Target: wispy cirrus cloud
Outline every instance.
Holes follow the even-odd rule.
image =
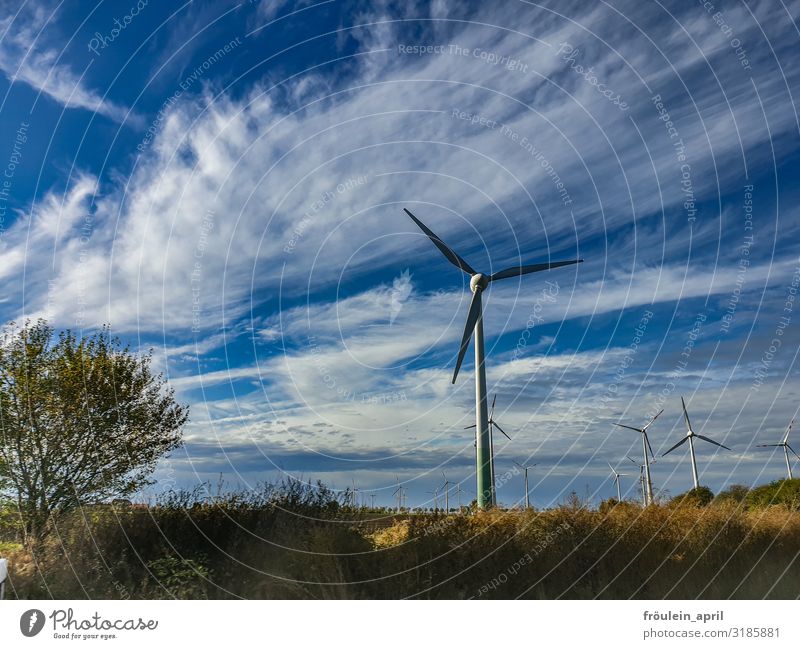
[[[46,7],[40,4],[23,3],[17,13],[0,19],[0,68],[10,81],[23,83],[67,108],[87,110],[121,123],[141,120],[128,109],[106,98],[97,91],[90,88],[85,79],[91,63],[79,72],[74,71],[61,47],[62,42],[50,34],[56,30],[58,8]]]

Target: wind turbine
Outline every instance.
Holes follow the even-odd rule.
[[[647,488],[646,488],[644,471],[645,469],[645,464],[641,464],[629,456],[626,456],[628,460],[638,467],[640,472],[639,481],[642,494],[643,506],[647,507],[648,501]]]
[[[491,482],[493,498],[492,505],[496,507],[495,466],[494,457],[493,434],[494,427],[496,427],[510,441],[512,441],[510,437],[493,418],[497,395],[495,393],[488,418],[489,436],[489,446]],[[476,424],[468,426],[464,429],[476,428]]]
[[[648,427],[665,411],[662,409],[645,425],[641,428],[632,427],[624,424],[616,423],[616,426],[621,427],[639,432],[642,436],[646,493],[645,498],[645,506],[654,502],[653,492],[648,451],[649,450],[650,456],[655,457],[647,433]]]
[[[433,495],[433,503],[432,501],[434,511],[438,510],[438,499],[439,491],[440,487],[435,487],[433,491],[429,491],[425,492]]]
[[[628,475],[629,474],[619,473],[607,462],[608,465],[611,470],[614,477],[613,481],[616,486],[617,492],[617,501],[622,503],[620,482],[619,477]]]
[[[470,288],[473,294],[468,313],[452,380],[454,385],[473,332],[475,337],[476,432],[477,505],[482,510],[494,503],[494,490],[491,481],[491,465],[484,355],[484,344],[481,295],[491,282],[577,263],[581,260],[542,263],[530,265],[517,265],[489,275],[482,274],[475,270],[407,209],[403,208],[407,214],[451,263],[470,276]]]
[[[692,469],[692,473],[694,488],[696,489],[700,486],[698,478],[694,445],[694,439],[695,437],[726,449],[731,450],[730,448],[707,437],[698,434],[693,431],[683,397],[681,399],[685,421],[687,428],[687,433],[685,437],[662,455],[665,456],[683,444],[688,440],[689,443]]]
[[[536,466],[536,464],[525,466],[515,461],[513,462],[524,471],[524,478],[525,500],[525,510],[529,509],[529,499],[528,476],[528,470]]]
[[[445,481],[442,487],[445,491],[444,490],[445,496],[445,513],[449,513],[449,485],[452,484],[446,477],[444,470],[442,474],[445,480]]]
[[[403,493],[403,488],[399,481],[399,479],[396,475],[396,481],[397,487],[395,491],[394,491],[392,495],[397,497],[398,504],[397,505],[397,513],[401,513]]]
[[[792,469],[789,457],[789,450],[797,457],[800,458],[800,457],[788,443],[788,438],[794,424],[794,419],[792,419],[781,442],[776,444],[761,444],[756,447],[782,447],[784,452],[787,471],[788,479],[793,479]]]

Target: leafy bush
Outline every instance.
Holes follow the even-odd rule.
[[[775,481],[767,485],[763,485],[753,489],[747,495],[746,501],[748,506],[752,508],[761,508],[776,505],[782,505],[792,510],[796,510],[800,509],[800,479],[784,479]]]
[[[750,490],[747,486],[735,484],[730,486],[721,492],[715,497],[713,502],[716,504],[725,503],[745,503]]]
[[[172,556],[167,556],[148,563],[147,567],[152,577],[152,599],[159,599],[165,597],[179,599],[207,599],[207,586],[210,582],[210,571],[199,561],[188,559],[184,559]]]

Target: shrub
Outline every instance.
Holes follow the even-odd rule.
[[[714,498],[713,492],[707,487],[703,486],[699,486],[675,497],[670,501],[670,505],[675,506],[704,507],[711,503]]]
[[[718,494],[714,499],[714,504],[727,503],[725,502],[740,503],[744,503],[750,490],[747,486],[735,484],[730,486]]]
[[[753,489],[747,495],[746,501],[748,506],[752,508],[761,508],[776,505],[782,505],[792,510],[796,510],[800,509],[800,479],[784,479],[775,481],[767,485],[763,485]]]

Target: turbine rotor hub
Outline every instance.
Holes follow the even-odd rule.
[[[489,281],[487,277],[481,273],[477,273],[474,275],[472,275],[470,282],[470,289],[474,294],[478,289],[483,290],[488,286]]]

